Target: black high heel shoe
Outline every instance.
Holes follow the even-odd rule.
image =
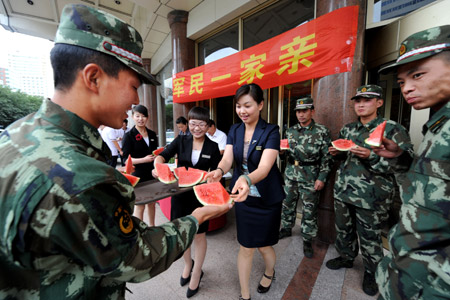
[[[190,282],[191,276],[193,270],[194,264],[195,263],[193,259],[192,261],[192,265],[189,276],[186,278],[185,278],[181,276],[180,281],[180,285],[183,286]]]
[[[247,299],[242,297],[242,295],[240,295],[239,298],[239,300],[251,300],[251,297]]]
[[[264,273],[263,276],[271,280],[271,284],[270,282],[269,286],[265,287],[260,284],[258,285],[257,292],[260,293],[267,293],[269,290],[273,281],[274,279],[275,281],[275,269],[274,272],[272,276],[269,276]]]
[[[189,298],[193,296],[197,293],[199,289],[200,283],[204,274],[203,271],[202,271],[199,281],[198,285],[196,289],[192,290],[188,287],[187,293],[186,294],[187,298]]]

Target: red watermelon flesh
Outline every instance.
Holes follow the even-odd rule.
[[[289,146],[288,139],[283,139],[281,140],[280,141],[280,150],[285,150],[289,149]]]
[[[179,173],[183,171],[186,171],[187,170],[186,167],[182,166],[182,167],[175,168],[173,171],[174,175],[178,180],[179,177]]]
[[[158,179],[162,182],[166,184],[170,184],[176,182],[177,180],[174,175],[169,166],[167,165],[169,164],[156,163],[155,166],[158,175]]]
[[[157,156],[163,152],[165,148],[163,147],[161,147],[157,149],[152,152],[153,155],[156,156]]]
[[[193,186],[199,183],[200,183],[204,176],[203,172],[193,171],[191,169],[185,170],[187,169],[179,169],[177,175],[178,173],[178,179],[179,187],[188,187]]]
[[[203,174],[203,177],[201,181],[199,182],[201,183],[206,182],[206,175],[209,173],[206,171],[194,168],[188,168],[188,171],[194,172],[192,171],[198,172]]]
[[[132,186],[134,187],[139,182],[140,178],[141,177],[137,177],[130,174],[122,173],[129,181]]]
[[[367,139],[365,139],[365,143],[369,144],[369,145],[377,147],[381,146],[384,133],[386,125],[386,121],[384,121],[375,128],[373,132],[372,131]]]
[[[125,173],[127,174],[131,174],[133,170],[133,167],[131,155],[129,155],[126,162],[125,169]]]
[[[353,142],[354,141],[343,139],[337,139],[339,140],[332,141],[332,143],[333,147],[340,151],[348,151],[357,145]]]
[[[232,200],[230,196],[220,182],[214,182],[212,183],[208,183],[197,185],[193,187],[195,194],[199,202],[204,206],[209,205],[221,205],[232,202]]]

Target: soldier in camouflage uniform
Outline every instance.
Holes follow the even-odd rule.
[[[52,100],[45,100],[38,111],[11,125],[0,135],[0,299],[124,299],[126,282],[139,282],[152,278],[169,267],[191,244],[198,227],[205,219],[216,216],[228,210],[229,206],[201,208],[189,215],[157,227],[150,227],[131,215],[135,198],[132,187],[124,176],[105,163],[110,152],[103,142],[97,129],[102,124],[116,128],[120,128],[131,106],[139,103],[137,89],[142,83],[159,84],[142,68],[142,39],[134,29],[110,14],[80,5],[69,5],[64,8],[51,56],[55,81],[55,93]]]
[[[337,159],[343,159],[337,172],[334,190],[335,223],[337,234],[335,246],[340,256],[327,262],[326,266],[331,269],[348,268],[353,267],[353,261],[358,254],[358,236],[365,270],[363,282],[363,291],[369,295],[376,295],[377,287],[374,277],[377,265],[383,256],[381,237],[381,231],[383,223],[387,218],[394,190],[394,170],[390,165],[387,160],[376,155],[364,141],[374,129],[385,120],[377,114],[377,110],[383,105],[382,88],[375,85],[365,85],[358,88],[356,95],[352,98],[358,121],[345,125],[339,133],[339,138],[351,140],[357,145],[348,152],[339,152],[335,147],[330,147],[329,151]],[[411,158],[413,153],[409,135],[401,125],[388,119],[384,135],[388,138],[394,140]]]
[[[392,228],[389,235],[390,252],[378,265],[376,277],[382,299],[420,299],[429,300],[450,298],[450,101],[450,25],[427,29],[412,35],[401,43],[398,61],[381,72],[397,69],[397,79],[405,100],[416,110],[430,108],[432,115],[423,127],[424,138],[413,161],[400,186],[400,194],[402,201],[399,223]],[[385,139],[381,148],[373,150],[378,154],[389,159],[394,167],[407,156],[395,142]]]
[[[301,233],[304,243],[304,255],[309,258],[313,257],[312,239],[317,235],[317,210],[319,199],[319,191],[323,189],[326,179],[331,168],[332,158],[328,151],[331,142],[329,130],[324,126],[317,123],[312,119],[314,111],[313,99],[306,97],[297,100],[295,109],[297,118],[299,123],[293,126],[286,131],[286,135],[289,143],[289,150],[287,150],[287,165],[285,173],[285,188],[286,198],[283,203],[282,214],[282,226],[279,237],[283,238],[291,235],[291,231],[295,223],[298,201],[300,200],[302,204],[302,210]]]

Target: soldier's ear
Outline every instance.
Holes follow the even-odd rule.
[[[101,68],[101,67],[96,64],[92,63],[91,63],[87,65],[81,70],[81,74],[83,82],[86,88],[91,91],[95,93],[98,93],[99,87],[101,83],[102,77],[106,75],[102,69]]]
[[[384,101],[382,98],[378,98],[376,102],[377,102],[377,108],[381,107],[383,105]]]

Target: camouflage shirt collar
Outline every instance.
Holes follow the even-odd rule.
[[[384,117],[383,119],[380,115],[377,115],[377,117],[364,125],[364,124],[361,123],[360,118],[358,118],[358,129],[362,128],[360,127],[364,127],[366,128],[370,131],[376,127],[384,121]]]
[[[431,132],[436,132],[444,123],[450,119],[450,102],[447,102],[443,107],[433,114],[431,118],[424,124],[422,130],[422,134],[425,135],[429,129]]]
[[[38,116],[59,127],[68,132],[72,135],[82,140],[96,148],[101,150],[103,142],[98,129],[93,126],[75,114],[63,108],[49,99],[45,99],[42,104],[38,112]]]
[[[311,120],[311,123],[309,125],[305,126],[304,127],[299,124],[301,123],[298,123],[296,124],[297,128],[295,128],[299,130],[301,129],[305,129],[312,130],[314,128],[315,122],[312,118]]]

